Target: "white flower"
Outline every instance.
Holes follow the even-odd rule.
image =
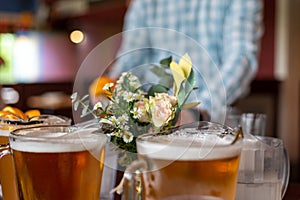
[[[119,87],[117,86],[123,84],[124,80],[124,77],[128,74],[125,72],[124,71],[116,82],[117,83],[116,87]]]
[[[128,78],[130,82],[138,82],[139,81],[137,77],[131,73],[129,71],[128,76]]]
[[[124,77],[129,76],[127,75],[131,72],[123,72],[120,77],[119,79],[120,81],[124,80]]]
[[[105,118],[101,118],[99,122],[101,123],[105,123],[113,125],[113,123],[109,120]]]
[[[124,131],[127,131],[131,128],[127,125],[124,125],[121,127]]]
[[[131,92],[124,92],[123,97],[126,102],[130,102],[134,100],[135,100],[135,94]]]
[[[122,90],[122,85],[121,84],[117,84],[115,87],[115,91],[117,92],[121,92]]]
[[[131,81],[130,84],[130,86],[137,89],[137,88],[141,87],[141,83],[137,81]]]
[[[118,118],[119,123],[122,125],[126,124],[127,120],[128,122],[129,116],[126,114],[124,114]]]
[[[115,83],[107,83],[103,86],[103,90],[105,90],[109,91],[112,86],[113,88],[114,84]]]
[[[173,106],[177,105],[177,97],[176,97],[172,95],[170,95],[166,93],[155,93],[156,100],[157,99],[162,99],[170,102],[172,105]]]
[[[115,132],[111,133],[111,136],[122,137],[122,135],[120,131],[113,131]]]
[[[137,108],[140,113],[137,119],[141,122],[149,122],[150,120],[150,118],[146,108],[146,106],[148,103],[148,99],[144,99],[144,101],[139,101],[135,102],[134,107],[135,108]]]
[[[133,114],[133,118],[135,119],[139,119],[141,117],[142,113],[141,109],[140,109],[136,107],[134,107],[133,110],[129,111]]]
[[[94,105],[93,110],[102,109],[103,107],[102,103],[100,101],[98,102]]]
[[[113,124],[118,125],[119,123],[119,122],[115,116],[111,116],[109,119]]]
[[[151,114],[151,119],[153,124],[156,128],[160,128],[166,125],[173,119],[175,115],[174,111],[174,107],[173,107],[171,102],[169,98],[161,98],[161,96],[159,95],[155,95],[155,97],[150,97],[149,103],[149,107]]]
[[[133,134],[132,133],[128,131],[124,131],[123,136],[122,137],[124,142],[126,143],[130,143],[133,139]]]
[[[140,100],[144,99],[144,92],[142,91],[137,91],[139,92],[135,94],[135,98],[138,100]]]

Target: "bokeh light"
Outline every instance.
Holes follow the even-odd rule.
[[[75,30],[71,32],[70,35],[70,39],[73,43],[77,44],[82,42],[84,39],[84,33],[82,31],[78,30]]]

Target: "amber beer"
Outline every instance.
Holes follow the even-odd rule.
[[[175,135],[160,136],[158,137],[152,136],[137,141],[138,152],[143,159],[147,161],[148,169],[142,173],[142,195],[144,200],[161,199],[178,195],[202,195],[215,197],[228,200],[235,200],[235,194],[238,170],[240,154],[241,144],[230,145],[229,142],[232,139],[217,137],[210,137],[202,135],[193,134],[192,136],[184,136],[175,134]]]
[[[51,124],[70,125],[71,121],[70,119],[62,116],[48,115],[42,115],[32,118],[32,121],[26,121],[21,124],[22,120],[11,120],[4,117],[0,117],[0,144],[3,145],[7,144],[9,142],[9,138],[8,138],[10,131],[20,128],[38,126],[42,124],[49,125]],[[13,159],[11,155],[6,155],[1,159],[0,164],[0,175],[2,190],[2,196],[3,200],[18,200],[18,193],[17,184],[15,180],[15,171],[13,163]],[[38,119],[39,123],[29,123],[34,121]]]
[[[73,134],[56,133],[57,137],[52,134],[47,135],[43,138],[43,134],[38,131],[33,132],[36,136],[30,136],[30,132],[24,134],[24,130],[22,135],[10,140],[16,170],[17,182],[19,187],[20,199],[29,200],[78,200],[98,200],[100,197],[100,191],[103,167],[104,155],[104,146],[106,139],[105,135],[91,134],[89,130],[83,130],[79,138],[77,133]]]
[[[11,155],[7,155],[2,158],[0,162],[0,172],[2,191],[2,198],[5,200],[18,200],[18,193],[17,186],[15,181],[13,160]],[[10,131],[8,130],[1,130],[1,124],[0,127],[0,144],[7,144],[9,141],[8,136]]]

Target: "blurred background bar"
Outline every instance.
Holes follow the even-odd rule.
[[[106,39],[122,31],[124,15],[130,1],[125,0],[1,0],[0,5],[0,84],[3,88],[2,95],[6,103],[17,106],[22,109],[37,108],[49,113],[57,113],[72,117],[71,101],[67,98],[72,94],[73,84],[76,73],[86,56],[93,48]],[[300,12],[300,1],[296,0],[283,1],[279,0],[264,0],[265,6],[265,14],[264,18],[265,28],[259,60],[259,68],[256,78],[252,84],[250,94],[233,105],[242,112],[263,113],[267,115],[266,130],[266,135],[279,137],[284,140],[290,156],[292,169],[291,181],[299,181],[300,139],[300,48]],[[120,40],[110,46],[105,53],[109,55],[115,55],[119,47]],[[76,38],[70,39],[70,34],[75,30],[80,31],[74,33]],[[98,65],[101,67],[101,60]]]

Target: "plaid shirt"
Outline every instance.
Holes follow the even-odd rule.
[[[123,35],[123,42],[114,67],[109,75],[117,77],[122,72],[147,63],[157,63],[162,59],[172,55],[174,60],[178,61],[181,56],[185,53],[189,54],[192,60],[197,79],[196,84],[199,88],[191,98],[192,102],[196,97],[201,103],[199,107],[206,110],[212,114],[212,120],[219,121],[220,117],[220,113],[224,113],[225,108],[247,92],[250,82],[254,78],[257,71],[257,56],[259,49],[259,42],[263,32],[262,18],[263,16],[262,10],[263,6],[261,0],[146,0],[133,0],[126,15]],[[149,74],[145,72],[143,65],[141,70],[135,68],[134,72],[144,74],[145,81],[154,81],[153,76],[147,77]]]

